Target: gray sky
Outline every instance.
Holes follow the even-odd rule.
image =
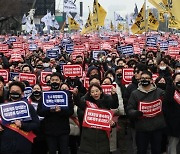
[[[113,17],[114,11],[118,13],[123,17],[125,17],[126,14],[130,14],[130,13],[134,12],[135,3],[137,4],[138,8],[138,10],[140,10],[144,2],[144,0],[98,0],[98,1],[103,7],[107,12],[107,14],[106,19],[113,20]],[[88,5],[90,8],[92,12],[93,4],[94,0],[76,0],[76,4],[79,9],[79,2],[82,1],[83,3],[83,20],[87,19],[87,17],[89,12]],[[56,0],[56,4],[60,6],[59,8],[62,8],[63,2],[63,0]],[[150,5],[147,1],[147,6],[153,7]]]

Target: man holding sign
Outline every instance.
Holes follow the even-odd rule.
[[[68,154],[68,142],[70,130],[69,122],[69,118],[73,113],[73,108],[72,95],[66,91],[60,91],[60,86],[62,82],[62,76],[58,73],[52,73],[50,80],[51,90],[47,92],[43,92],[43,102],[40,104],[38,104],[38,114],[43,117],[44,117],[44,130],[47,143],[49,151],[49,154],[56,154],[56,150],[57,151],[60,149],[61,154]]]
[[[0,153],[5,154],[31,154],[31,148],[33,140],[35,136],[32,132],[32,130],[34,130],[38,128],[39,124],[39,120],[37,115],[32,105],[28,104],[24,101],[22,100],[25,87],[22,83],[18,81],[15,81],[9,84],[9,99],[10,103],[4,103],[0,106],[1,110],[1,123],[0,130],[1,134],[0,138],[1,142],[0,147]]]
[[[143,71],[141,74],[140,82],[138,86],[138,89],[133,91],[130,96],[127,107],[127,112],[129,116],[135,123],[136,137],[137,153],[140,154],[144,154],[147,152],[147,148],[150,142],[151,146],[151,153],[161,154],[161,148],[162,130],[165,126],[165,122],[163,113],[162,112],[162,98],[164,94],[164,91],[156,87],[153,81],[152,77],[152,73],[148,71]]]

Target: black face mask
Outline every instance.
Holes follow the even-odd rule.
[[[41,96],[41,91],[35,91],[31,94],[35,97],[37,97]]]
[[[149,85],[150,85],[150,81],[148,80],[141,80],[141,85],[145,87]]]
[[[157,86],[158,87],[162,89],[163,90],[167,89],[166,88],[166,84],[164,83],[158,83]]]
[[[117,75],[116,73],[117,79],[122,79],[122,73],[118,73]]]
[[[60,84],[56,82],[52,82],[54,83],[51,83],[51,89],[54,90],[58,90],[60,85]]]
[[[180,81],[176,82],[176,86],[179,90],[180,88]]]
[[[10,92],[10,99],[14,101],[19,100],[21,98],[21,94],[20,94],[16,92],[12,92],[11,94]]]
[[[42,69],[43,67],[43,65],[36,65],[37,70],[38,69]]]

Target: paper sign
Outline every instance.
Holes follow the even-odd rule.
[[[49,108],[54,107],[57,105],[61,107],[68,107],[68,97],[66,92],[62,91],[50,91],[46,92],[43,92],[43,104],[45,108]]]
[[[126,55],[130,55],[134,54],[134,51],[133,46],[129,45],[127,46],[121,46],[120,53]]]
[[[70,54],[74,51],[74,45],[72,44],[66,44],[65,47],[66,52]]]
[[[158,100],[151,102],[139,102],[139,111],[143,112],[143,117],[154,117],[160,113],[161,113],[162,109],[162,103],[161,99],[158,99]]]
[[[41,85],[46,85],[47,84],[45,80],[46,76],[50,74],[52,74],[52,72],[46,72],[42,71],[41,74],[41,79],[40,77],[41,83]]]
[[[116,87],[116,85],[101,85],[102,89],[105,94],[111,95],[112,87]]]
[[[29,44],[29,49],[30,51],[34,51],[37,50],[37,44]]]
[[[31,96],[32,92],[32,87],[25,87],[24,93],[24,97],[27,98],[29,98]]]
[[[146,40],[146,46],[155,47],[157,46],[157,38],[156,37],[152,37],[148,36]]]
[[[102,53],[102,54],[106,55],[106,52],[104,51],[92,51],[93,55],[93,58],[96,60],[98,60],[98,54]]]
[[[0,105],[1,114],[2,122],[8,124],[6,123],[10,123],[15,120],[23,120],[25,121],[30,120],[30,115],[28,105],[26,102],[22,101],[17,101],[19,102],[7,103]]]
[[[21,81],[25,81],[23,80],[30,82],[28,83],[32,86],[36,84],[36,75],[35,74],[25,73],[20,73],[19,76],[19,80]]]
[[[79,65],[63,65],[63,72],[65,77],[82,77],[82,67]]]
[[[86,108],[86,110],[84,115],[83,126],[85,127],[98,129],[111,131],[111,127],[109,121],[112,120],[112,113],[110,111],[101,109],[90,108]]]
[[[123,80],[124,84],[128,84],[132,82],[132,78],[134,74],[133,71],[135,70],[132,68],[124,68],[123,71]]]
[[[56,58],[54,59],[58,58],[59,53],[59,49],[54,48],[56,49],[51,49],[46,51],[46,57],[51,58],[49,59],[54,58]]]
[[[2,76],[5,82],[8,82],[9,80],[9,72],[8,71],[4,69],[0,69],[0,76]]]

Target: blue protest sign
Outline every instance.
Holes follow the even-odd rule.
[[[24,91],[24,96],[25,98],[29,98],[31,96],[32,92],[32,87],[26,87]]]
[[[167,51],[169,46],[169,45],[168,41],[163,41],[165,42],[160,42],[160,49],[163,51]]]
[[[29,44],[29,50],[31,51],[33,51],[37,50],[37,45],[35,44]]]
[[[68,107],[68,97],[66,92],[64,91],[50,91],[46,92],[43,92],[43,104],[45,108],[49,108],[54,107],[57,105],[61,107]]]
[[[178,42],[174,40],[168,40],[169,44],[169,46],[177,46],[178,44]]]
[[[65,47],[66,52],[70,54],[72,53],[74,49],[74,45],[72,44],[66,44]]]
[[[47,50],[46,53],[46,57],[51,58],[58,58],[59,53],[59,49],[58,48],[54,48],[54,49]]]
[[[16,42],[16,38],[14,37],[10,37],[9,40],[11,42]]]
[[[19,73],[17,72],[10,72],[10,80],[13,81],[15,77],[18,77],[19,75]]]
[[[7,124],[13,122],[15,120],[22,120],[26,121],[31,119],[29,111],[28,104],[24,101],[19,101],[17,102],[7,103],[0,105],[0,108],[1,116],[3,124]]]
[[[146,42],[146,46],[152,47],[156,47],[157,45],[157,38],[155,37],[149,37],[151,36],[147,37]]]
[[[102,53],[102,54],[106,55],[106,52],[102,50],[103,51],[92,51],[92,53],[93,59],[98,60],[98,56],[97,58],[98,54]]]
[[[120,53],[126,55],[130,55],[134,54],[134,50],[133,46],[129,45],[125,46],[121,46],[121,48]]]

